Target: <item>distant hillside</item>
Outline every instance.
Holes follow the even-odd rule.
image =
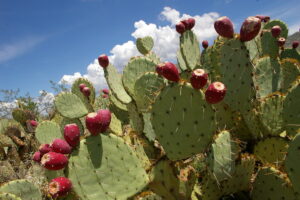
[[[297,32],[289,36],[288,37],[286,41],[286,43],[285,47],[290,48],[291,48],[292,44],[292,42],[296,40],[300,42],[300,32]],[[300,51],[300,46],[296,49],[299,51]]]

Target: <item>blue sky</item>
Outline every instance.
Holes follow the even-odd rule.
[[[123,55],[126,41],[136,41],[132,34],[138,36],[142,30],[151,31],[150,23],[157,25],[155,30],[163,31],[164,27],[173,28],[172,20],[167,20],[161,15],[165,7],[175,10],[181,14],[185,14],[202,16],[206,13],[216,13],[221,16],[229,16],[235,24],[237,33],[241,23],[248,16],[259,14],[269,15],[273,18],[279,18],[284,21],[295,31],[300,28],[299,12],[300,8],[299,0],[197,0],[25,0],[0,0],[0,89],[15,89],[20,88],[23,94],[27,92],[36,97],[41,89],[51,92],[49,80],[57,82],[65,75],[72,75],[76,72],[81,75],[94,73],[93,71],[87,72],[87,65],[92,64],[99,54],[105,53],[109,55],[111,50],[118,44],[124,47],[118,55]],[[145,24],[134,24],[142,19]],[[213,39],[210,34],[206,39]],[[137,28],[144,25],[145,29]],[[97,81],[96,75],[92,80]],[[164,54],[168,54],[166,49]]]

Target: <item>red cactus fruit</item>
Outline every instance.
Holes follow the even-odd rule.
[[[180,22],[178,23],[177,23],[175,27],[176,27],[176,31],[180,34],[184,33],[186,30],[184,23]]]
[[[199,89],[203,88],[206,84],[208,79],[208,74],[202,69],[197,69],[192,72],[192,75],[190,79],[191,84],[195,89]]]
[[[161,63],[157,65],[156,68],[156,72],[160,75],[162,76],[163,74],[163,68],[164,64],[162,63]]]
[[[227,90],[224,84],[220,82],[213,82],[213,83],[209,85],[205,93],[205,97],[207,102],[211,104],[215,104],[223,100],[226,94],[226,90]]]
[[[30,120],[30,125],[33,127],[37,127],[38,123],[38,122],[34,120]]]
[[[207,40],[203,40],[205,41],[202,41],[202,46],[204,49],[208,48],[209,44]]]
[[[233,24],[229,18],[225,16],[224,16],[222,17],[221,17],[215,21],[214,26],[215,29],[218,34],[223,37],[229,38],[233,38],[234,33]]]
[[[86,126],[89,131],[92,135],[97,135],[101,132],[102,128],[101,124],[99,123],[101,119],[100,115],[98,115],[98,114],[94,112],[95,113],[89,113],[86,117]]]
[[[285,45],[286,39],[284,37],[280,37],[279,39],[278,37],[277,43],[279,47],[283,47]]]
[[[104,68],[106,68],[109,64],[109,60],[107,55],[103,54],[98,57],[98,61],[101,67],[102,66]]]
[[[87,86],[83,83],[82,82],[79,86],[80,91],[82,92],[83,88],[85,88]]]
[[[32,157],[32,160],[36,162],[40,163],[42,155],[40,151],[38,151],[34,153]]]
[[[72,184],[70,180],[68,178],[64,177],[58,177],[51,180],[48,186],[48,191],[50,195],[54,198],[62,197],[68,194],[72,188]]]
[[[280,36],[282,30],[280,26],[278,25],[276,25],[272,27],[271,32],[273,37],[278,38],[276,37]]]
[[[42,144],[41,146],[40,144],[39,151],[41,153],[41,157],[42,156],[47,153],[52,151],[52,149],[49,144]]]
[[[261,26],[261,20],[259,18],[253,17],[248,17],[243,23],[240,30],[240,40],[243,42],[249,41],[256,37],[258,34],[260,30]]]
[[[84,96],[89,97],[91,93],[90,88],[89,87],[84,87],[82,90],[82,94],[83,92]]]
[[[63,154],[54,152],[50,152],[44,155],[43,156],[41,160],[41,165],[47,169],[50,170],[59,170],[64,168],[68,163],[68,158]]]
[[[177,68],[173,63],[169,62],[165,62],[164,66],[162,68],[162,76],[167,79],[174,82],[178,82],[180,79],[179,72]]]
[[[108,95],[109,93],[109,89],[106,88],[102,90],[103,93]]]
[[[107,98],[110,97],[106,94],[102,94],[102,98]]]
[[[193,18],[189,18],[181,21],[184,25],[185,26],[185,30],[191,30],[195,25],[195,19]]]
[[[72,150],[71,146],[64,140],[59,138],[55,138],[57,139],[54,139],[50,146],[51,147],[53,152],[64,154],[70,154]]]
[[[72,123],[74,124],[69,124],[65,125],[64,130],[64,138],[68,143],[71,147],[75,147],[79,144],[80,140],[80,130],[78,126],[76,125],[78,124]]]
[[[293,49],[296,49],[299,45],[299,41],[293,41],[292,46]]]
[[[105,109],[100,109],[102,110],[98,110],[97,114],[100,116],[100,120],[99,122],[101,126],[101,130],[100,131],[101,133],[106,131],[108,128],[110,124],[111,120],[111,112],[109,110]]]

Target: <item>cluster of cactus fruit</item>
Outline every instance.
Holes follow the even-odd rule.
[[[0,186],[0,199],[10,199],[37,200],[41,199],[120,200],[189,200],[249,199],[300,200],[300,153],[300,56],[296,49],[300,43],[295,41],[292,48],[284,48],[284,42],[288,35],[287,25],[279,20],[272,20],[265,16],[248,17],[242,25],[239,34],[234,33],[233,25],[229,17],[221,17],[215,23],[215,30],[219,35],[210,47],[207,41],[202,41],[203,50],[200,52],[199,42],[192,30],[196,21],[192,18],[183,20],[176,25],[176,29],[180,36],[180,45],[177,55],[177,65],[170,62],[162,63],[152,50],[154,43],[151,37],[137,38],[136,45],[142,56],[133,57],[125,67],[122,74],[118,73],[105,54],[98,57],[99,64],[103,69],[110,90],[104,88],[97,97],[94,87],[88,80],[81,78],[75,81],[70,92],[64,92],[56,96],[55,101],[56,112],[51,120],[37,122],[24,111],[16,110],[13,118],[26,128],[26,133],[33,135],[41,145],[32,156],[33,161],[28,167],[34,169],[40,181],[35,182],[28,178],[7,182]],[[0,134],[7,133],[10,125],[1,119],[0,124]],[[0,141],[0,151],[4,143]]]

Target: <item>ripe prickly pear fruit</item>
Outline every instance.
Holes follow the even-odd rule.
[[[103,54],[98,57],[98,61],[101,67],[102,66],[104,68],[106,68],[109,64],[109,60],[107,55]]]
[[[207,40],[203,40],[205,41],[202,41],[202,46],[204,49],[208,48],[209,45]]]
[[[54,152],[50,152],[44,155],[43,156],[41,160],[41,165],[47,169],[50,170],[59,170],[64,168],[68,163],[68,158],[63,154]]]
[[[220,82],[213,82],[213,83],[209,85],[205,93],[205,97],[207,102],[211,104],[215,104],[223,100],[226,94],[226,90],[227,90],[224,84]]]
[[[83,92],[84,96],[89,97],[91,93],[90,88],[89,87],[84,87],[82,90],[82,94]]]
[[[195,69],[192,73],[192,75],[190,79],[191,84],[195,89],[199,89],[203,88],[206,84],[208,79],[208,74],[202,69]]]
[[[42,156],[47,153],[52,151],[52,149],[49,144],[42,144],[41,146],[40,144],[39,151],[41,153],[41,157]]]
[[[276,37],[280,36],[282,30],[280,26],[278,25],[276,25],[272,27],[271,32],[273,37],[278,38]]]
[[[86,126],[87,128],[91,134],[96,136],[97,135],[101,132],[102,128],[102,127],[100,123],[101,118],[98,114],[94,112],[95,113],[89,113],[86,117]]]
[[[38,122],[34,120],[30,120],[30,125],[33,127],[37,127],[38,123]]]
[[[293,41],[292,46],[293,49],[296,49],[299,45],[299,41]]]
[[[177,68],[174,64],[170,62],[166,62],[162,68],[162,76],[167,79],[174,82],[178,82],[180,79],[179,72]]]
[[[163,68],[164,64],[160,63],[162,64],[158,64],[156,67],[156,72],[160,75],[162,76],[163,74]]]
[[[234,32],[233,25],[231,21],[228,17],[224,16],[219,18],[215,21],[214,26],[214,27],[216,31],[220,36],[228,38],[233,38]]]
[[[180,34],[184,33],[186,30],[184,23],[180,22],[178,23],[177,23],[175,27],[176,27],[176,31]]]
[[[109,110],[105,109],[102,109],[100,110],[96,113],[100,116],[100,120],[99,122],[101,126],[101,130],[100,131],[101,133],[106,131],[108,128],[110,124],[111,120],[111,112]]]
[[[70,180],[68,178],[64,177],[58,177],[51,180],[48,186],[48,191],[52,198],[56,199],[56,198],[64,196],[68,194],[72,188],[72,184]]]
[[[72,123],[74,124],[69,124],[65,125],[64,130],[64,138],[71,147],[75,147],[79,144],[80,140],[80,130],[78,126],[76,125],[78,124]]]
[[[106,88],[102,90],[103,93],[109,95],[109,89]]]
[[[40,163],[42,155],[40,151],[38,151],[34,153],[32,157],[32,160],[36,162]]]
[[[64,154],[70,154],[72,150],[71,146],[64,140],[62,139],[56,138],[58,139],[54,139],[50,146],[51,147],[53,152]]]
[[[261,26],[261,20],[259,18],[253,17],[248,17],[243,23],[240,30],[240,40],[243,42],[249,41],[256,37],[258,34],[260,30]]]
[[[279,47],[283,47],[285,45],[286,39],[284,37],[280,37],[279,39],[278,37],[277,43]]]
[[[102,97],[103,98],[107,98],[110,97],[106,94],[103,94]]]
[[[185,30],[191,30],[195,25],[195,19],[193,18],[189,18],[181,21],[184,25],[185,26]]]
[[[82,82],[79,86],[80,91],[82,92],[83,88],[85,88],[87,86],[83,83]]]

